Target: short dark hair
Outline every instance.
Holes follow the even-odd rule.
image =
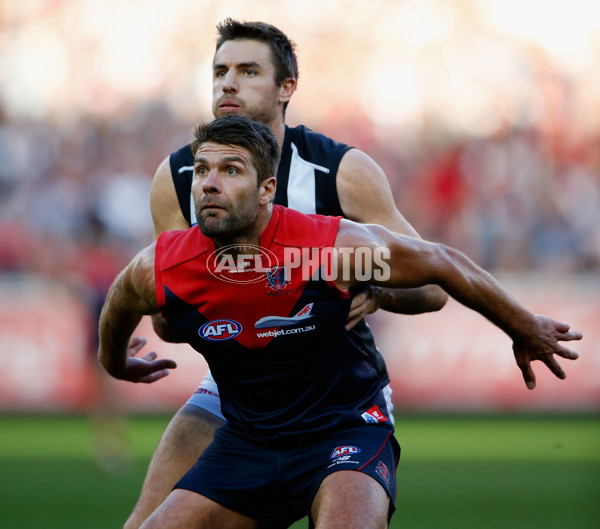
[[[245,149],[250,153],[252,161],[257,172],[257,186],[266,178],[276,177],[280,156],[279,143],[271,130],[266,126],[252,120],[248,117],[236,114],[231,114],[200,125],[194,130],[194,139],[191,144],[191,149],[194,157],[202,144],[209,142],[225,145],[237,146]]]
[[[241,40],[245,39],[261,41],[269,45],[275,69],[275,84],[280,87],[286,78],[294,78],[297,82],[299,75],[297,57],[295,51],[297,45],[280,30],[274,26],[263,22],[242,22],[229,18],[217,25],[218,35],[216,46],[216,52],[228,40]],[[284,109],[288,106],[285,102]]]

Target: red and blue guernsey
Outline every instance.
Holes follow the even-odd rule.
[[[333,247],[341,218],[304,214],[275,204],[271,219],[260,237],[258,254],[253,252],[232,264],[227,249],[216,249],[214,243],[195,226],[187,230],[162,233],[156,244],[156,287],[158,303],[164,316],[207,361],[219,388],[223,413],[230,425],[241,433],[257,440],[282,440],[367,424],[392,429],[381,388],[384,383],[371,363],[363,345],[343,328],[350,307],[350,298],[321,273],[308,274],[303,266],[288,266],[291,256],[303,255],[312,259],[308,264],[316,270],[328,253],[320,250]]]

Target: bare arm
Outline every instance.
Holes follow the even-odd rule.
[[[541,316],[534,315],[510,296],[497,280],[459,251],[446,246],[392,233],[379,226],[364,226],[343,220],[335,242],[337,248],[371,248],[371,256],[376,256],[379,250],[379,258],[372,257],[369,262],[373,271],[368,283],[402,288],[434,283],[440,286],[460,303],[480,313],[506,333],[513,341],[513,351],[527,387],[532,390],[535,386],[535,376],[531,367],[532,360],[541,360],[559,378],[563,379],[566,375],[554,355],[569,359],[576,359],[578,354],[562,346],[557,342],[582,339],[581,333],[569,331],[569,325]],[[339,288],[347,288],[357,283],[354,259],[350,259],[350,273],[344,277],[342,267],[338,276],[343,279],[336,281]]]
[[[396,208],[388,181],[382,169],[366,154],[353,148],[345,154],[340,164],[337,179],[337,189],[341,207],[348,218],[362,224],[375,224],[383,226],[393,232],[413,237],[420,238],[417,232]],[[417,288],[401,289],[378,288],[361,293],[355,297],[347,328],[351,327],[367,313],[373,312],[379,308],[392,312],[407,314],[415,314],[440,310],[446,302],[448,296],[438,285],[426,285]]]
[[[170,169],[169,157],[166,157],[158,168],[152,181],[150,192],[150,205],[154,228],[154,240],[164,231],[188,229],[189,225],[181,211]]]
[[[141,320],[142,315],[159,312],[156,301],[154,274],[154,244],[138,254],[132,261],[117,277],[111,286],[101,313],[99,325],[99,342],[98,359],[109,374],[116,378],[137,382],[153,382],[167,375],[168,369],[177,367],[174,361],[166,359],[156,360],[156,353],[150,353],[142,358],[133,358],[131,349],[135,347],[136,339],[131,339],[131,335]]]
[[[151,185],[150,196],[150,205],[154,228],[154,239],[156,240],[161,233],[165,231],[187,229],[189,225],[181,211],[170,169],[169,156],[162,161],[155,174]],[[152,319],[153,327],[158,336],[164,341],[174,343],[181,343],[182,339],[178,334],[164,319],[160,314],[153,314]]]

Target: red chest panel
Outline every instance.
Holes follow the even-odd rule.
[[[272,219],[260,238],[260,246],[257,253],[231,257],[231,253],[216,251],[212,241],[203,236],[197,226],[186,231],[162,234],[157,242],[156,259],[156,280],[159,305],[165,307],[164,285],[176,297],[197,310],[204,322],[197,331],[202,339],[213,343],[234,340],[247,349],[263,349],[276,337],[291,333],[298,334],[314,331],[315,317],[312,304],[325,296],[306,291],[311,278],[301,266],[289,267],[290,253],[301,248],[311,256],[311,265],[316,270],[320,262],[320,249],[333,245],[340,218],[308,216],[275,205]],[[338,292],[339,297],[347,297]]]

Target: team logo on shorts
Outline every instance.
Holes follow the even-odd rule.
[[[201,326],[198,333],[201,338],[212,341],[221,341],[233,338],[242,332],[242,325],[234,320],[222,319],[208,322]]]
[[[385,482],[388,486],[390,483],[390,472],[386,465],[381,461],[379,461],[375,470],[375,471]]]
[[[375,405],[368,410],[361,414],[361,416],[365,422],[369,424],[373,424],[382,423],[388,421],[388,418],[383,414],[379,408]]]
[[[348,445],[343,445],[335,448],[330,455],[330,459],[335,459],[344,456],[349,456],[355,454],[357,454],[361,452],[360,448],[354,446]]]

